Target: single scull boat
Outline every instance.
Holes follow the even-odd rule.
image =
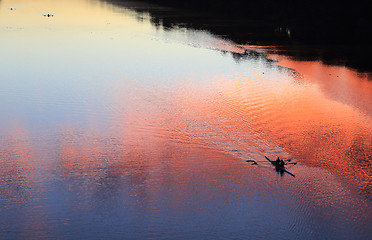
[[[287,173],[294,177],[296,176],[288,170],[288,169],[283,166],[279,165],[277,162],[270,159],[266,156],[264,157],[269,161],[275,166],[278,171],[286,172]]]

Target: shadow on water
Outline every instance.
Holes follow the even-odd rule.
[[[202,30],[207,30],[217,35],[225,37],[239,44],[245,44],[265,46],[276,46],[272,53],[288,55],[297,60],[319,60],[329,65],[344,65],[362,72],[372,72],[372,67],[370,63],[370,57],[372,50],[371,41],[372,31],[370,27],[371,17],[367,10],[370,3],[363,1],[344,2],[335,4],[330,1],[315,1],[310,2],[298,1],[243,1],[237,0],[227,1],[192,1],[182,2],[163,0],[150,1],[173,9],[144,4],[140,7],[133,9],[140,13],[149,13],[154,26],[166,28],[184,27]],[[122,0],[101,0],[130,8],[135,4]],[[145,0],[141,2],[151,2]]]

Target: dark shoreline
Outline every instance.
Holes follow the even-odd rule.
[[[135,2],[144,2],[144,7],[133,9],[139,13],[148,12],[151,17],[151,22],[156,26],[160,25],[166,28],[172,28],[176,26],[184,26],[190,28],[209,31],[214,34],[227,38],[238,44],[244,44],[264,46],[277,46],[276,53],[290,56],[297,60],[320,60],[327,65],[341,65],[349,67],[361,72],[372,72],[372,66],[370,60],[372,53],[372,38],[371,17],[368,11],[371,5],[366,1],[343,2],[333,6],[330,1],[314,1],[309,5],[300,1],[273,1],[261,0],[259,4],[249,1],[231,0],[227,3],[220,1],[201,0],[192,0],[185,2],[178,2],[166,0],[143,0],[137,1],[115,0],[100,0],[109,3],[126,7],[136,6]],[[156,7],[150,4],[158,4],[167,8]]]

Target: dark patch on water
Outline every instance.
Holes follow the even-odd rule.
[[[329,65],[344,65],[362,72],[372,72],[370,58],[372,51],[372,28],[370,28],[372,20],[368,10],[371,4],[367,1],[339,2],[335,4],[331,1],[267,1],[243,1],[237,0],[227,1],[181,1],[156,0],[151,2],[177,8],[178,10],[155,7],[152,4],[134,8],[138,13],[147,12],[151,15],[151,21],[154,26],[168,28],[185,27],[210,31],[215,34],[230,39],[239,44],[246,44],[266,46],[277,46],[276,53],[288,55],[297,60],[320,60]],[[114,0],[102,0],[127,7],[134,6],[126,1]],[[141,2],[150,2],[144,0]]]

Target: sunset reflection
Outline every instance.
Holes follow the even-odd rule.
[[[205,238],[276,239],[280,236],[286,239],[364,239],[370,235],[372,130],[371,75],[358,73],[342,66],[328,66],[319,61],[303,62],[265,52],[265,48],[240,45],[209,32],[181,26],[167,26],[136,2],[116,4],[112,1],[90,0],[52,1],[0,0],[0,45],[4,47],[0,64],[0,188],[0,239],[162,239],[166,238],[185,239]],[[293,158],[297,165],[287,165],[295,177],[277,171],[263,156]],[[172,15],[174,10],[150,5],[154,10]],[[7,10],[8,5],[16,7],[16,11]],[[55,16],[47,18],[42,15],[47,12]]]
[[[191,143],[198,144],[207,148],[213,148],[242,160],[253,159],[264,164],[263,155],[279,155],[285,157],[294,157],[303,164],[310,166],[323,167],[347,178],[352,181],[361,181],[363,191],[370,195],[371,185],[370,170],[363,162],[368,161],[370,154],[367,149],[370,149],[372,143],[369,137],[372,133],[370,117],[366,115],[349,105],[329,98],[316,83],[310,83],[311,79],[304,75],[293,75],[291,71],[284,71],[280,68],[253,79],[244,75],[230,76],[216,78],[214,83],[206,88],[199,88],[192,84],[171,91],[158,89],[153,92],[146,89],[137,89],[137,96],[129,101],[136,102],[137,108],[131,112],[126,112],[121,115],[126,124],[123,136],[129,136],[130,141],[139,138],[136,142],[149,145],[160,140],[150,140],[142,135],[150,132],[159,139],[165,138],[184,143]],[[116,109],[130,109],[131,105],[126,106],[121,103],[128,96],[127,92],[122,94],[118,92],[115,99],[117,105]],[[145,100],[140,98],[142,90],[148,94]],[[272,76],[277,79],[271,81]]]
[[[8,201],[12,198],[17,201],[29,201],[32,197],[32,188],[31,184],[35,181],[33,176],[34,164],[31,159],[33,150],[31,144],[30,137],[25,129],[14,126],[8,133],[9,138],[3,138],[0,147],[0,154],[2,161],[0,161],[0,168],[2,181],[0,183],[2,187],[10,191],[7,193],[3,193],[1,197],[3,197],[2,201]],[[9,183],[13,187],[5,188],[5,183]],[[6,195],[10,193],[10,197]]]
[[[325,96],[336,101],[350,106],[372,117],[372,102],[370,98],[370,95],[372,91],[372,85],[370,82],[371,75],[367,73],[363,74],[345,67],[331,66],[325,65],[318,61],[304,62],[306,61],[294,61],[287,57],[274,55],[273,58],[279,60],[279,65],[294,69],[303,76],[303,81],[317,85]]]
[[[0,223],[1,229],[7,225],[14,229],[18,226],[22,237],[35,239],[44,237],[47,227],[44,223],[44,209],[41,207],[36,207],[41,202],[40,195],[42,191],[40,185],[36,171],[37,163],[35,163],[33,143],[30,135],[27,129],[20,124],[12,123],[9,127],[4,135],[1,135],[0,144],[0,216],[7,216],[6,223],[1,218]]]

